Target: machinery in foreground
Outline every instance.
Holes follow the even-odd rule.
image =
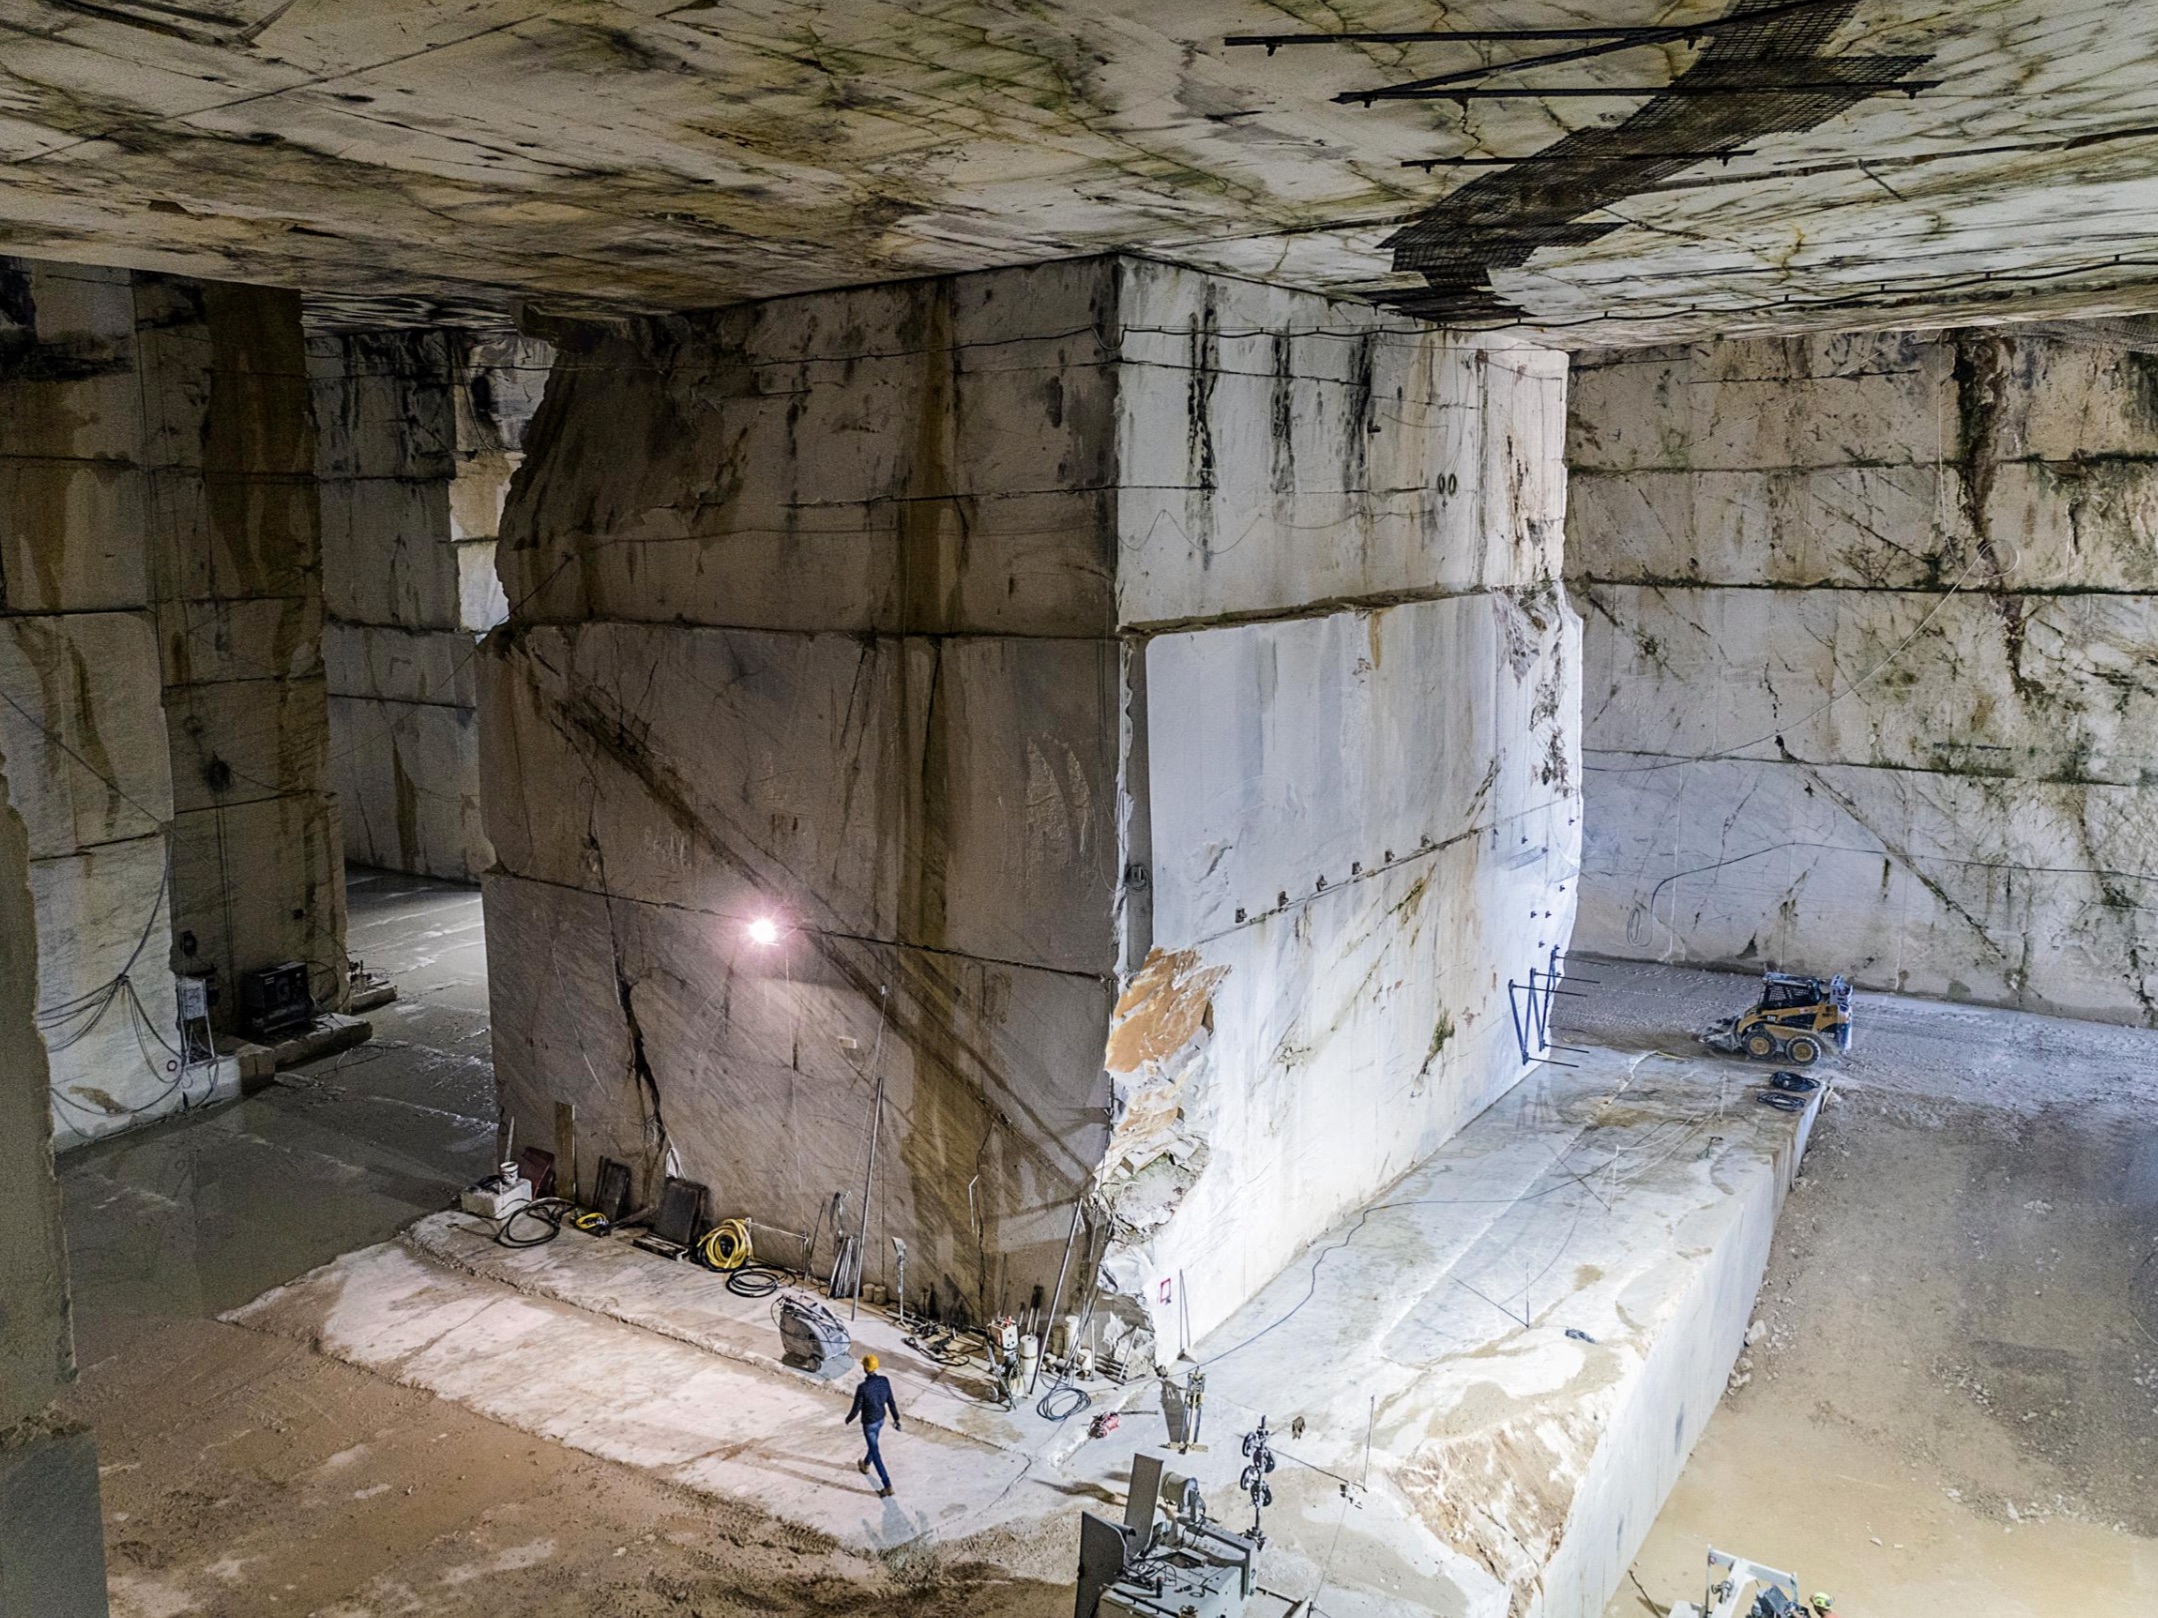
[[[1813,1608],[1802,1605],[1795,1576],[1711,1548],[1708,1555],[1708,1582],[1703,1604],[1679,1602],[1671,1610],[1670,1618],[1801,1618],[1812,1618],[1814,1612],[1827,1613],[1825,1598],[1818,1598]]]
[[[1075,1618],[1240,1618],[1257,1589],[1256,1558],[1263,1542],[1255,1527],[1251,1534],[1238,1534],[1210,1521],[1196,1481],[1167,1471],[1161,1456],[1136,1454],[1124,1517],[1120,1524],[1083,1512],[1081,1516],[1080,1561]]]
[[[1852,989],[1848,979],[1839,975],[1826,979],[1771,972],[1765,973],[1758,1005],[1720,1022],[1699,1036],[1711,1049],[1759,1060],[1783,1060],[1801,1068],[1813,1064],[1831,1044],[1842,1053],[1849,1051],[1852,1035]]]

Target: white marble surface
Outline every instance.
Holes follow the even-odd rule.
[[[2138,1022],[2154,1017],[2149,889],[2158,876],[2153,622],[2158,580],[2158,418],[2150,413],[2149,358],[2112,327],[1997,335],[1889,333],[1596,356],[1576,379],[1569,562],[1586,625],[1584,708],[1588,832],[1579,945],[1614,955],[1854,973],[1865,985]]]

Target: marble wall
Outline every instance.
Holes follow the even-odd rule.
[[[39,1026],[38,903],[30,886],[31,843],[8,770],[36,758],[0,741],[0,1214],[9,1236],[0,1246],[0,1614],[8,1618],[104,1618],[107,1610],[97,1461],[93,1437],[57,1418],[51,1404],[75,1372],[61,1199],[54,1171],[50,1071]]]
[[[1567,936],[1577,841],[1577,627],[1560,588],[1564,357],[1404,328],[1363,308],[1133,261],[1101,259],[848,291],[566,333],[504,522],[499,564],[513,612],[482,662],[483,795],[498,866],[486,883],[498,1074],[523,1138],[549,1138],[556,1101],[576,1104],[581,1165],[600,1152],[708,1181],[722,1211],[797,1231],[841,1188],[858,1214],[878,1078],[884,1083],[870,1278],[905,1239],[910,1290],[974,1316],[1051,1291],[1067,1254],[1167,1344],[1216,1323],[1340,1210],[1402,1171],[1520,1073],[1502,984]]]
[[[309,363],[319,438],[317,468],[322,497],[326,664],[332,767],[342,809],[346,857],[365,865],[474,882],[494,858],[480,818],[475,639],[508,614],[493,560],[501,509],[552,352],[538,339],[435,328],[321,333],[309,340]]]
[[[1573,481],[1569,566],[1587,624],[1588,836],[1580,945],[1627,956],[1855,973],[1862,985],[2086,1016],[2152,1022],[2158,837],[2158,681],[2158,358],[2130,327],[2103,324],[1725,343],[1584,357],[1577,366],[1570,445]]]
[[[301,367],[298,301],[284,294],[106,270],[0,260],[0,752],[30,844],[29,880],[39,918],[38,1017],[49,1052],[58,1138],[66,1145],[203,1099],[212,1080],[178,1072],[174,974],[215,972],[224,990],[216,1015],[229,1022],[240,972],[289,958],[315,962],[318,994],[342,994],[343,891],[334,805],[321,785],[326,747],[310,415]]]

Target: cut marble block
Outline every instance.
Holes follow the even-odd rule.
[[[99,845],[154,835],[173,808],[155,629],[147,612],[0,616],[0,690],[11,700],[0,704],[0,758],[4,758],[11,802],[28,826],[32,858],[61,856]]]
[[[323,526],[323,590],[331,617],[353,623],[444,629],[458,627],[462,591],[456,555],[447,541],[449,516],[445,482],[376,478],[323,481],[321,498]]]
[[[310,985],[320,1004],[339,1005],[344,997],[344,842],[337,802],[327,794],[291,794],[221,803],[176,814],[171,832],[174,893],[217,894],[218,905],[175,916],[173,965],[184,973],[216,967],[221,983],[233,985],[244,972],[294,959],[311,963]]]
[[[520,461],[525,422],[537,405],[550,347],[534,339],[443,330],[404,330],[317,337],[309,353],[320,438],[316,473],[322,493],[324,590],[330,620],[324,637],[331,711],[332,767],[343,801],[348,857],[368,864],[474,882],[494,859],[480,822],[473,636],[503,621],[509,607],[494,569],[495,536],[509,480]]]
[[[148,522],[149,480],[140,467],[119,462],[87,459],[28,459],[0,453],[0,576],[5,578],[8,610],[24,612],[66,612],[138,608],[148,600],[146,556],[140,537]]]
[[[1107,1046],[1122,1116],[1101,1185],[1134,1244],[1118,1256],[1129,1294],[1147,1274],[1192,1276],[1175,1308],[1151,1308],[1158,1337],[1177,1343],[1209,1329],[1285,1261],[1313,1227],[1427,1156],[1520,1075],[1513,1023],[1491,980],[1548,964],[1571,930],[1579,830],[1571,733],[1578,626],[1555,591],[1539,599],[1477,594],[1374,611],[1160,636],[1147,650],[1154,954],[1127,990]]]
[[[40,1016],[50,1064],[56,1134],[65,1146],[180,1108],[178,1013],[171,965],[166,837],[154,834],[31,863],[31,887],[39,922],[38,984]],[[189,1088],[199,1100],[214,1082],[206,1068]]]
[[[1101,259],[851,290],[577,331],[566,337],[495,547],[512,618],[488,637],[480,666],[497,1070],[522,1128],[546,1130],[558,1100],[586,1111],[647,1184],[671,1161],[711,1171],[732,1211],[799,1224],[864,1166],[877,1075],[889,1091],[871,1242],[907,1241],[912,1282],[969,1315],[1084,1286],[1168,1353],[1234,1308],[1324,1222],[1427,1153],[1522,1072],[1501,986],[1565,944],[1577,857],[1579,626],[1554,579],[1562,534],[1564,357],[1501,339],[1414,333],[1366,308],[1131,260]],[[1178,1274],[1204,1267],[1209,1283],[1185,1305]],[[760,917],[781,931],[768,949],[746,933]]]

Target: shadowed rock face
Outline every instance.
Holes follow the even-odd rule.
[[[500,323],[515,298],[567,309],[676,308],[1123,249],[1459,321],[1597,322],[1598,335],[1684,334],[1720,308],[1764,330],[1835,324],[1853,307],[1937,311],[2015,296],[2080,309],[2141,307],[2155,197],[2142,138],[2157,60],[2142,11],[2093,0],[1944,8],[1736,0],[1759,24],[1529,72],[1511,83],[1736,89],[1735,95],[1338,105],[1337,96],[1513,58],[1532,46],[1335,45],[1266,52],[1224,45],[1242,31],[1315,28],[1251,0],[1168,6],[1101,0],[1047,7],[850,0],[807,17],[761,0],[651,10],[554,0],[446,14],[420,0],[351,7],[225,0],[209,7],[23,0],[0,79],[9,115],[0,216],[13,252],[307,287],[345,325]],[[1431,13],[1390,0],[1344,0],[1325,9],[1330,29],[1428,27]],[[1566,157],[1514,171],[1414,170],[1405,162],[1470,153]],[[1620,162],[1641,146],[1755,153],[1722,165]],[[1608,0],[1567,10],[1567,21],[1647,24],[1656,8]],[[1476,0],[1447,9],[1451,26],[1519,25],[1518,8]],[[1912,99],[1869,92],[1914,74],[1943,84]]]
[[[183,1075],[173,1047],[174,972],[214,972],[224,991],[211,1011],[221,1030],[237,1018],[243,973],[289,959],[310,962],[317,999],[343,1001],[343,885],[335,803],[328,794],[314,434],[297,294],[129,271],[0,260],[0,693],[0,740],[31,837],[31,884],[40,920],[39,1000],[54,1061],[53,1092],[62,1145],[202,1100],[208,1074]]]

